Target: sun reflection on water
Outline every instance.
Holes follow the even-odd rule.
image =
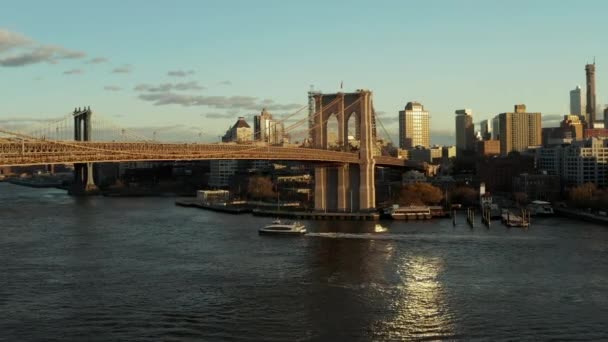
[[[421,256],[411,256],[405,258],[397,272],[403,285],[398,286],[393,294],[393,301],[390,305],[390,309],[394,316],[379,324],[375,330],[380,334],[392,339],[417,339],[421,338],[440,339],[450,338],[453,334],[454,329],[453,318],[445,299],[443,287],[439,277],[443,269],[443,261],[439,258],[432,258]]]

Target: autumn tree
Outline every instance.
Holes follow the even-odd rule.
[[[253,176],[249,179],[248,188],[248,193],[250,198],[261,200],[268,199],[272,199],[276,198],[276,193],[273,189],[273,185],[272,181],[270,177],[260,176]]]
[[[442,201],[443,197],[441,189],[427,183],[416,183],[403,186],[399,192],[398,203],[405,206],[410,205],[437,205]]]
[[[515,202],[516,202],[518,206],[523,206],[527,203],[528,199],[528,197],[526,193],[524,192],[514,192],[513,194],[513,198]]]
[[[603,197],[601,193],[593,183],[587,183],[571,188],[568,193],[569,201],[572,206],[582,208],[594,207],[594,201],[596,195],[601,195],[597,197]]]
[[[461,204],[464,206],[472,206],[477,202],[478,198],[478,192],[474,189],[470,187],[466,186],[460,186],[450,191],[450,199],[451,203],[456,204],[456,203]]]

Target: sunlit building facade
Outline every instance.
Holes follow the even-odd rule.
[[[429,121],[429,112],[424,110],[423,105],[417,102],[408,102],[403,111],[399,111],[399,144],[401,149],[409,149],[417,146],[421,146],[426,148],[430,147]]]
[[[506,155],[511,151],[523,152],[532,147],[542,146],[542,130],[541,113],[530,113],[526,112],[526,106],[522,104],[514,105],[514,112],[508,113],[503,113],[499,114],[500,144],[501,154]]]

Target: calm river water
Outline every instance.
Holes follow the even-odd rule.
[[[544,340],[608,340],[608,227],[558,218],[534,219],[530,230],[506,229],[497,222],[490,228],[467,228],[462,217],[455,228],[448,219],[412,223],[387,221],[388,232],[373,233],[373,223],[351,222],[306,222],[312,235],[299,238],[259,237],[256,230],[270,220],[246,215],[236,216],[174,206],[173,198],[72,198],[60,190],[24,188],[0,182],[0,341],[153,341],[157,340],[180,341],[309,341],[370,341],[423,339]]]

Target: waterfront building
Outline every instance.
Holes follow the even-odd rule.
[[[528,201],[540,200],[552,202],[560,198],[560,189],[561,189],[559,176],[556,175],[524,173],[513,177],[513,192],[525,193]]]
[[[583,113],[582,106],[582,98],[581,87],[577,85],[576,88],[570,91],[570,114],[572,115],[576,115],[580,117],[581,117]]]
[[[161,162],[149,161],[131,161],[127,162],[122,162],[118,163],[118,175],[121,177],[132,170],[152,169],[161,165]]]
[[[579,185],[590,182],[599,187],[603,187],[608,185],[608,138],[597,138],[593,137],[582,141],[576,141],[569,145],[540,148],[536,150],[535,161],[538,170],[543,171],[550,175],[555,175],[559,176],[563,184],[568,186]]]
[[[402,185],[414,184],[419,183],[423,183],[427,182],[427,179],[424,173],[415,170],[411,170],[404,173],[403,172],[402,181]]]
[[[512,154],[507,156],[501,156],[481,159],[476,162],[476,173],[480,182],[485,182],[487,190],[493,193],[512,193],[512,182],[514,176],[524,173],[531,173],[535,171],[534,166],[534,156]]]
[[[223,137],[221,142],[236,142],[240,143],[245,142],[249,142],[253,140],[253,132],[249,124],[245,121],[244,117],[239,117],[235,124],[229,128]]]
[[[272,115],[264,108],[260,114],[254,116],[254,137],[256,141],[262,141],[272,145],[277,145],[283,143],[284,130],[284,126],[282,122],[279,122],[273,119]]]
[[[230,192],[227,190],[198,190],[196,194],[197,200],[203,203],[223,203],[229,201]]]
[[[541,113],[530,113],[526,112],[526,106],[522,104],[514,105],[514,112],[504,113],[499,114],[500,143],[502,155],[506,155],[512,151],[523,152],[530,148],[542,145],[542,130]]]
[[[455,110],[456,118],[455,116],[456,140],[456,145],[459,155],[466,151],[474,151],[475,147],[475,134],[473,121],[472,110],[470,109]]]
[[[408,102],[403,111],[399,111],[399,147],[402,149],[409,149],[417,146],[430,147],[429,121],[429,112],[424,110],[423,105],[417,102]]]
[[[224,188],[229,186],[231,179],[237,172],[239,168],[239,160],[211,160],[210,163],[209,186],[215,188]]]

